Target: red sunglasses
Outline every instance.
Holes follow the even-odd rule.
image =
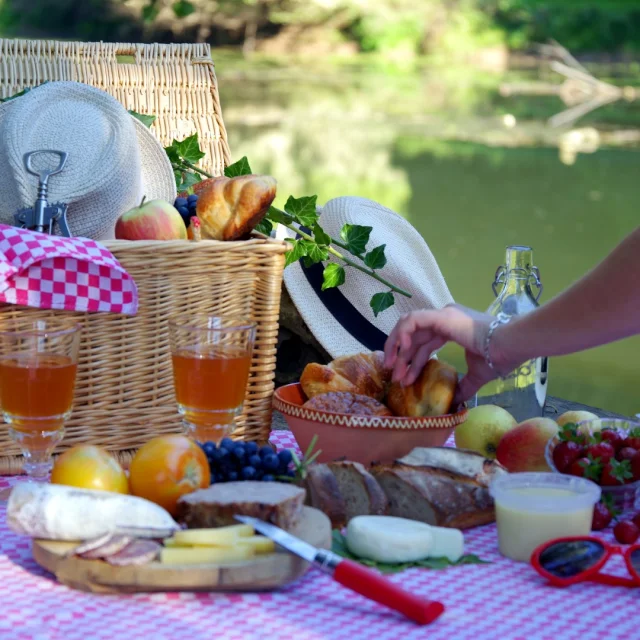
[[[552,586],[565,587],[584,581],[591,581],[612,586],[640,587],[640,543],[625,547],[612,545],[596,537],[571,537],[558,539],[544,543],[535,549],[531,557],[531,563],[538,573],[547,579]],[[631,578],[620,577],[599,572],[608,560],[616,553],[623,556]]]

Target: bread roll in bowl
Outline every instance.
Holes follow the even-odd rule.
[[[370,397],[348,392],[331,392],[315,396],[303,404],[304,408],[352,415],[381,416],[393,416],[392,412],[382,403]]]
[[[399,383],[395,382],[390,385],[386,398],[386,404],[396,416],[418,417],[423,416],[436,416],[448,414],[451,410],[458,380],[457,372],[454,367],[440,360],[430,359],[414,383],[405,387]]]

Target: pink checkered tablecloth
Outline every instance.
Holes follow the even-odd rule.
[[[87,594],[62,586],[31,559],[30,541],[7,530],[3,512],[0,516],[0,640],[112,640],[122,639],[176,640],[242,640],[263,639],[275,640],[366,639],[387,640],[423,638],[431,640],[480,640],[496,638],[503,640],[594,640],[621,638],[632,640],[640,637],[639,590],[586,584],[560,590],[548,587],[527,564],[514,563],[498,555],[495,525],[465,531],[466,552],[479,555],[492,564],[454,567],[443,570],[412,569],[389,577],[409,591],[442,601],[447,608],[440,620],[428,627],[418,627],[397,614],[336,585],[330,578],[313,569],[294,585],[272,593],[230,594],[171,593],[112,596]],[[274,431],[270,440],[280,448],[297,446],[290,432]],[[624,576],[622,560],[615,558],[607,569]],[[0,478],[0,489],[16,481],[12,478]]]

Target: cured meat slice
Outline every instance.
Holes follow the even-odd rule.
[[[153,561],[157,556],[162,548],[160,544],[151,540],[135,540],[114,554],[106,557],[103,559],[110,564],[117,566],[140,565]]]
[[[79,554],[84,559],[98,559],[105,558],[118,553],[132,542],[133,538],[124,535],[112,534],[103,544],[95,548]]]

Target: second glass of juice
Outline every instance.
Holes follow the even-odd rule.
[[[200,442],[212,441],[217,443],[234,429],[236,416],[241,413],[246,392],[250,368],[256,328],[255,324],[241,318],[222,316],[193,316],[186,320],[173,319],[169,323],[175,393],[179,412],[183,417],[184,429],[187,435]]]

